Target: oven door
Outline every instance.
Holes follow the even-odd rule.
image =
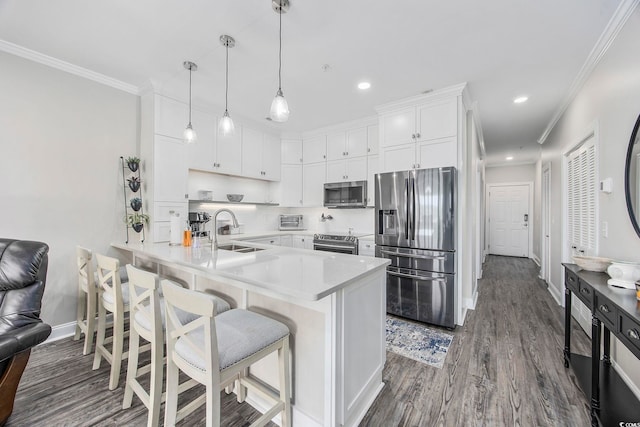
[[[454,317],[454,291],[455,275],[451,274],[437,273],[387,266],[387,312],[393,314],[415,320],[451,328],[455,328]]]
[[[314,241],[314,250],[318,250],[323,251],[341,253],[346,254],[357,255],[357,246],[349,244],[347,245],[336,244],[334,243],[329,243]]]

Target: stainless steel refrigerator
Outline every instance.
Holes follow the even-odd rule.
[[[387,312],[394,315],[451,328],[455,328],[455,261],[456,227],[455,223],[456,183],[456,169],[452,167],[404,171],[377,174],[375,182],[375,199],[376,257],[391,259],[391,263],[387,268]]]

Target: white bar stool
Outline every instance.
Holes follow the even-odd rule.
[[[130,322],[129,347],[129,355],[123,403],[123,410],[131,407],[134,392],[147,408],[148,412],[147,426],[151,427],[159,425],[160,405],[163,400],[162,385],[164,366],[163,358],[164,342],[165,304],[161,295],[159,283],[171,283],[175,286],[179,286],[168,280],[160,280],[158,275],[138,268],[128,264],[126,267],[129,279]],[[141,337],[150,343],[151,349],[151,362],[143,367],[138,367]],[[230,305],[219,297],[199,292],[199,298],[209,299],[215,304],[216,313],[221,313],[230,309]],[[149,372],[151,379],[148,394],[139,381],[139,378]],[[177,315],[185,322],[193,320],[197,317],[184,311],[177,311]],[[182,385],[179,392],[184,391],[197,383],[193,380]]]
[[[279,413],[282,413],[282,427],[291,426],[289,354],[289,330],[284,324],[251,311],[234,309],[216,316],[213,302],[201,298],[197,292],[163,282],[162,286],[167,316],[166,336],[167,344],[167,388],[164,426],[172,426],[206,401],[206,427],[220,426],[220,390],[238,380],[241,385],[274,401],[275,405],[250,426],[263,426]],[[246,368],[274,351],[278,351],[280,392],[279,396],[252,378],[241,375]],[[177,404],[180,370],[206,387],[206,393],[178,411]],[[186,322],[182,321],[178,309],[198,316],[193,320]]]
[[[98,280],[98,325],[93,370],[99,369],[103,357],[111,366],[110,373],[109,390],[114,390],[118,385],[122,360],[128,358],[128,352],[123,352],[123,345],[125,333],[124,326],[125,313],[129,311],[129,287],[127,282],[121,282],[119,271],[120,266],[119,260],[96,253]],[[113,313],[113,330],[112,337],[105,339],[106,321],[106,311]],[[104,345],[112,342],[112,351],[108,350]]]

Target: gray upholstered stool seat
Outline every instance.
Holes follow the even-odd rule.
[[[122,294],[122,301],[125,307],[129,304],[130,297],[129,294],[129,286],[128,282],[121,282],[120,286]],[[106,289],[102,294],[103,301],[109,304],[115,304],[116,300],[114,296],[112,291]]]
[[[216,331],[220,371],[256,353],[281,339],[289,334],[289,329],[284,324],[272,319],[250,311],[239,309],[235,309],[216,315]],[[176,353],[191,365],[204,371],[206,369],[205,360],[199,355],[193,352],[185,342],[186,337],[202,349],[205,345],[204,328],[199,328],[177,339],[175,346]]]

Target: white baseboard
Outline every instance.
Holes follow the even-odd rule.
[[[548,290],[558,305],[563,306],[564,306],[563,302],[563,298],[562,295],[559,290],[555,287],[551,281],[549,281],[548,284]]]
[[[611,360],[612,365],[615,370],[634,394],[636,398],[640,400],[640,388],[636,385],[622,368],[621,366],[617,364],[615,360]]]
[[[476,287],[476,291],[474,294],[471,298],[464,298],[463,301],[463,305],[466,309],[475,310],[478,298],[478,292]]]
[[[50,335],[41,345],[60,340],[74,335],[75,333],[76,321],[63,324],[52,327],[52,331]]]
[[[541,261],[536,254],[533,254],[531,258],[538,267],[541,267]]]

